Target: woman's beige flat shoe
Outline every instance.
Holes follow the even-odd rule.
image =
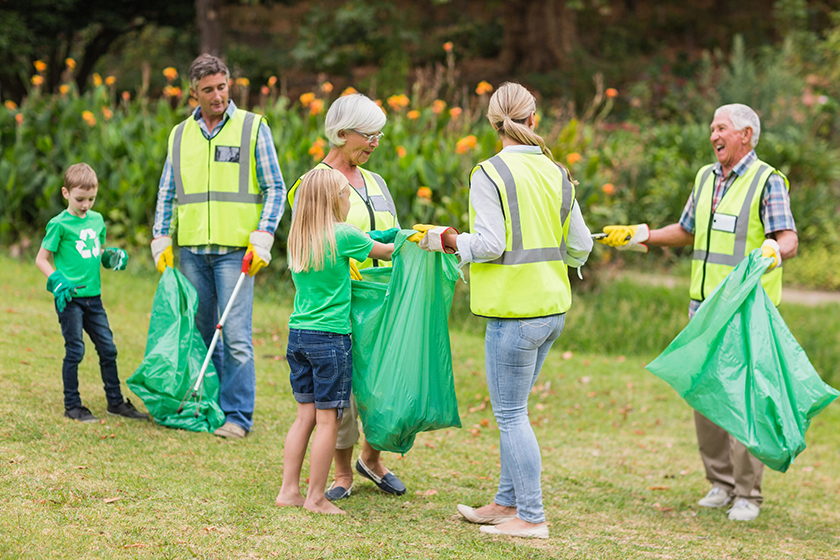
[[[472,523],[494,525],[503,523],[514,519],[515,515],[486,516],[478,514],[473,508],[462,504],[458,504],[457,507],[458,512],[466,519]]]

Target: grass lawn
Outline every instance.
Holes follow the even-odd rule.
[[[451,333],[457,392],[464,429],[420,434],[413,450],[403,457],[388,455],[385,462],[410,488],[404,497],[388,497],[357,477],[353,496],[339,505],[351,515],[341,518],[273,506],[281,481],[283,440],[295,413],[284,357],[289,300],[261,290],[254,311],[258,387],[255,429],[247,440],[228,442],[207,434],[190,433],[107,416],[95,352],[90,343],[80,373],[83,402],[105,421],[87,426],[64,419],[61,383],[62,338],[45,281],[33,265],[0,257],[0,289],[3,295],[0,352],[0,557],[123,558],[440,558],[463,559],[632,558],[840,558],[840,404],[833,404],[811,424],[807,449],[785,475],[766,469],[764,483],[765,504],[757,521],[737,524],[727,521],[725,511],[701,509],[695,503],[708,490],[696,446],[691,410],[669,387],[642,368],[655,354],[632,356],[571,353],[563,335],[555,344],[531,398],[531,418],[543,451],[543,497],[552,537],[545,542],[486,537],[456,514],[455,504],[482,505],[493,499],[498,475],[498,432],[489,405],[483,370],[483,333],[478,322],[466,322]],[[121,380],[127,379],[142,359],[156,278],[147,271],[103,272],[104,300],[118,348]],[[572,309],[568,328],[580,327]]]

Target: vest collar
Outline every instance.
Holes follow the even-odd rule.
[[[754,150],[752,150],[742,158],[731,171],[730,174],[734,173],[738,176],[743,176],[746,171],[758,160],[757,156]],[[714,175],[720,176],[724,173],[722,171],[722,166],[720,162],[715,162],[713,169]]]
[[[212,131],[207,130],[207,125],[201,113],[201,107],[199,106],[194,109],[192,116],[199,124],[201,130],[205,137],[209,139],[213,138],[226,123],[229,120],[233,117],[237,109],[237,108],[233,100],[229,100],[229,103],[222,120]]]

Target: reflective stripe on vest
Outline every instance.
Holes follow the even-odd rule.
[[[571,294],[566,263],[566,239],[568,235],[571,209],[574,198],[574,189],[565,172],[541,153],[502,153],[480,164],[473,171],[472,178],[480,169],[496,187],[504,216],[505,249],[500,257],[490,262],[472,262],[470,274],[471,311],[477,315],[501,318],[520,318],[539,317],[563,313],[571,306]],[[475,231],[476,210],[470,205],[471,228]]]
[[[753,250],[761,246],[765,238],[764,229],[760,216],[760,206],[766,183],[773,173],[779,174],[790,188],[787,179],[772,167],[758,160],[729,186],[713,212],[712,205],[717,177],[712,174],[714,166],[710,165],[700,171],[695,181],[694,193],[695,215],[695,239],[692,263],[690,294],[693,299],[701,301],[708,297],[730,272]],[[782,266],[762,276],[762,285],[773,303],[777,305],[781,302],[782,286]]]

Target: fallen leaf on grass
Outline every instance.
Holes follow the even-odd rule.
[[[72,468],[79,470],[85,469],[89,468],[86,466],[76,466]]]
[[[591,377],[587,376],[586,376],[579,378],[579,380],[578,381],[583,384],[587,384],[590,383],[591,379]]]
[[[30,362],[24,360],[20,360],[20,363],[24,365],[30,365]]]
[[[432,443],[426,442],[425,445],[428,448],[433,449],[437,448]]]
[[[430,489],[423,491],[419,491],[419,490],[415,492],[416,495],[427,496],[432,496],[438,494],[438,490],[436,489]]]
[[[565,360],[571,359],[573,356],[573,352],[569,351],[567,351],[562,354],[562,358]]]
[[[218,531],[217,527],[213,526],[209,526],[204,528],[205,531],[210,532],[214,531]]]
[[[652,491],[664,491],[669,490],[669,487],[667,486],[652,486],[648,488],[648,489]]]
[[[812,466],[803,466],[801,469],[802,472],[812,472],[814,471],[814,467]]]
[[[474,437],[476,437],[480,435],[480,430],[476,428],[474,428],[470,430],[470,434]]]
[[[140,543],[132,543],[134,544],[130,544],[122,546],[121,548],[125,549],[134,548],[142,548],[146,547],[146,544]]]
[[[480,422],[479,422],[482,427],[488,427],[490,420],[485,418],[486,419],[481,419]],[[540,405],[538,405],[537,404],[538,410]]]
[[[597,396],[597,392],[593,391],[594,392],[589,392],[587,395],[587,397],[591,398],[595,398],[593,397]]]
[[[673,511],[673,508],[669,507],[663,507],[658,503],[654,503],[653,506],[656,509],[661,512],[664,512]]]
[[[112,503],[122,499],[121,497],[114,497],[110,498],[104,499],[104,503],[109,504],[107,503]]]

